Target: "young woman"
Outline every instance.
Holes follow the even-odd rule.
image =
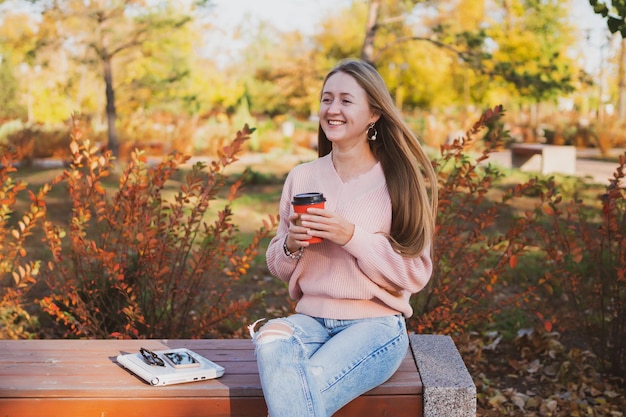
[[[431,164],[415,136],[403,121],[381,77],[373,67],[361,60],[343,60],[326,76],[321,94],[318,159],[295,167],[286,178],[280,204],[280,221],[277,233],[267,249],[267,265],[273,274],[288,283],[290,295],[297,301],[296,314],[267,322],[256,334],[251,326],[263,391],[271,417],[313,417],[330,416],[353,399],[387,380],[396,371],[406,354],[408,343],[405,319],[411,316],[410,295],[419,291],[427,284],[432,271],[431,252],[435,221],[437,195],[435,174]],[[320,192],[326,197],[325,208],[309,208],[305,214],[295,214],[291,203],[294,194]],[[323,238],[323,242],[312,244],[307,240],[313,237]]]

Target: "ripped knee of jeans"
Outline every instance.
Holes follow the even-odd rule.
[[[260,345],[268,343],[279,340],[285,340],[289,339],[294,336],[294,331],[292,327],[288,324],[284,322],[278,321],[273,321],[263,326],[254,336],[254,342],[256,345]]]

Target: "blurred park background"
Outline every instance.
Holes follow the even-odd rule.
[[[280,316],[294,310],[284,285],[268,274],[263,252],[274,231],[282,182],[290,167],[316,157],[318,95],[324,75],[340,58],[359,57],[372,63],[382,74],[396,103],[432,157],[439,176],[440,202],[435,270],[430,285],[412,300],[415,315],[408,321],[410,331],[451,334],[477,384],[479,416],[624,416],[626,353],[626,195],[623,187],[626,161],[626,5],[593,0],[43,0],[0,0],[0,338],[174,338],[247,337],[244,326],[261,317]],[[510,164],[510,146],[521,143],[576,147],[578,169],[574,175],[520,171]]]
[[[610,148],[624,146],[623,122],[626,115],[623,48],[620,34],[612,35],[606,21],[586,0],[558,1],[321,1],[306,2],[222,1],[4,1],[0,3],[1,39],[0,143],[12,142],[25,158],[60,156],[67,148],[63,138],[69,116],[76,111],[89,118],[93,139],[123,156],[136,147],[145,147],[157,152],[177,150],[196,155],[210,153],[218,142],[246,122],[258,129],[250,145],[254,151],[290,146],[311,147],[321,79],[338,58],[363,56],[380,70],[396,102],[427,145],[435,147],[465,130],[484,107],[502,103],[508,114],[506,121],[512,140],[590,146],[606,154]]]

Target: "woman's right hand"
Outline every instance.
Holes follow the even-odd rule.
[[[307,232],[308,228],[301,226],[300,214],[296,213],[292,213],[289,218],[289,227],[286,242],[287,248],[290,252],[294,252],[300,249],[300,248],[309,246],[310,243],[308,241],[311,237]]]

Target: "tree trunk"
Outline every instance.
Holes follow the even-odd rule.
[[[374,66],[374,45],[373,45],[377,28],[377,23],[380,5],[380,1],[371,0],[369,4],[369,10],[368,19],[366,27],[365,37],[363,45],[361,52],[361,59],[366,62]]]
[[[111,57],[107,57],[103,59],[104,69],[104,77],[106,88],[106,108],[108,132],[108,149],[112,152],[113,156],[118,157],[119,155],[119,146],[116,128],[116,116],[115,97],[113,85],[111,61]]]
[[[621,41],[619,62],[618,65],[618,107],[617,111],[618,119],[621,122],[625,120],[626,116],[626,105],[625,76],[625,72],[626,46],[626,39],[622,39]]]

